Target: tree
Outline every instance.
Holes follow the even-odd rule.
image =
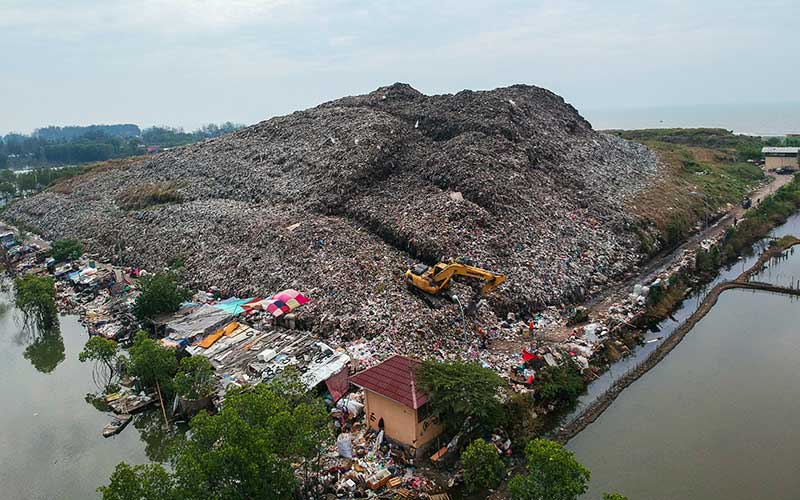
[[[509,499],[514,500],[577,500],[579,496],[587,491],[590,472],[575,459],[574,454],[556,442],[540,439],[528,442],[525,451],[527,475],[518,474],[509,481]]]
[[[503,416],[502,405],[497,395],[501,387],[505,386],[503,379],[492,370],[483,367],[478,364],[459,361],[438,362],[434,361],[424,361],[417,374],[418,381],[428,394],[432,413],[438,417],[440,421],[446,422],[455,429],[460,429],[468,418],[480,428],[493,428]]]
[[[461,456],[461,459],[464,470],[464,479],[465,485],[468,491],[472,492],[495,487],[502,479],[505,473],[505,466],[500,458],[496,448],[482,439],[477,439],[467,446]]]
[[[115,368],[118,351],[118,347],[116,341],[97,336],[93,336],[88,339],[83,349],[79,354],[79,362],[95,361],[95,367],[93,371],[93,376],[98,387],[104,389],[108,387],[113,379],[115,372]]]
[[[160,464],[136,465],[132,466],[125,463],[119,463],[110,477],[110,485],[98,487],[98,491],[102,496],[103,500],[165,500],[178,499],[172,477]]]
[[[602,498],[604,500],[629,500],[624,496],[618,493],[608,494],[610,493],[603,493]]]
[[[160,273],[146,276],[141,279],[141,293],[136,299],[133,310],[139,320],[151,319],[161,314],[175,312],[185,300],[189,298],[189,293],[178,285],[177,278],[174,273]]]
[[[6,181],[0,181],[0,193],[3,197],[3,199],[7,200],[13,197],[16,193],[16,187],[14,183]]]
[[[130,372],[140,380],[145,386],[154,387],[166,381],[170,381],[177,369],[177,360],[174,350],[164,347],[158,342],[148,337],[147,332],[139,331],[135,335],[133,344],[130,349]]]
[[[56,293],[53,278],[30,274],[15,279],[15,306],[23,313],[26,322],[31,323],[40,330],[48,330],[58,323],[57,308],[55,301]]]
[[[73,239],[64,239],[56,241],[51,245],[50,254],[51,257],[58,261],[74,260],[80,258],[83,252],[83,246],[80,241]]]
[[[226,397],[226,404],[218,414],[213,416],[202,412],[190,422],[191,431],[186,441],[175,448],[169,460],[169,470],[159,467],[148,469],[120,464],[112,475],[110,485],[99,488],[104,500],[138,500],[154,498],[195,500],[241,498],[292,499],[299,484],[292,465],[296,463],[308,464],[313,462],[327,446],[331,436],[327,413],[321,400],[313,399],[297,404],[279,394],[271,384],[260,384],[253,387],[231,390]]]
[[[179,366],[178,372],[174,379],[176,391],[179,395],[187,399],[192,400],[200,399],[208,395],[213,391],[214,385],[214,368],[206,357],[197,355],[182,359]]]

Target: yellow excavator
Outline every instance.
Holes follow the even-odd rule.
[[[447,263],[441,262],[431,267],[421,263],[413,265],[405,274],[405,280],[410,288],[415,288],[432,295],[436,295],[447,289],[453,276],[463,276],[486,281],[481,291],[484,296],[491,292],[506,280],[507,276],[456,261],[451,260]]]

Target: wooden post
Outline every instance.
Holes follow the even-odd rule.
[[[168,429],[169,427],[169,422],[166,413],[162,396],[160,389],[160,386],[158,382],[156,382],[157,391],[159,398],[160,405],[162,410],[162,414],[166,425]]]

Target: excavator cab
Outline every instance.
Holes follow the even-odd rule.
[[[419,264],[416,264],[410,268],[410,272],[417,276],[421,276],[425,274],[430,268],[430,266],[428,266],[422,263],[417,263]]]

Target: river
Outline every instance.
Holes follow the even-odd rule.
[[[599,499],[602,492],[618,490],[632,499],[660,500],[686,498],[730,500],[759,498],[796,499],[800,490],[800,476],[797,465],[800,455],[800,428],[795,424],[800,416],[800,386],[796,368],[800,353],[800,340],[797,336],[798,300],[765,292],[734,290],[724,292],[715,307],[662,362],[628,388],[595,422],[567,444],[593,473],[587,499]],[[752,279],[786,286],[800,278],[800,247],[782,258],[772,260],[766,269]],[[673,320],[662,323],[662,332],[649,335],[666,335],[696,308],[703,291],[686,301]],[[773,235],[800,234],[800,215],[773,231]],[[753,257],[744,259],[714,281],[731,279],[753,263]],[[590,392],[599,393],[606,384],[602,383]],[[620,366],[612,368],[618,377],[623,371]],[[629,364],[642,359],[638,354]]]
[[[9,293],[0,293],[0,391],[3,395],[3,407],[0,418],[0,497],[7,499],[88,499],[97,497],[96,487],[106,483],[117,462],[146,463],[149,456],[158,457],[163,439],[156,414],[140,416],[117,436],[105,440],[101,435],[102,427],[110,421],[109,414],[100,411],[84,400],[86,395],[97,390],[92,379],[92,364],[78,362],[78,355],[88,337],[85,329],[74,316],[61,317],[59,331],[43,334],[32,334],[22,328],[20,315],[13,307]]]

